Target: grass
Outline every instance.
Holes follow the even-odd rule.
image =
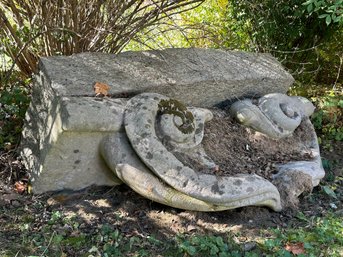
[[[303,253],[296,256],[326,256],[339,257],[343,252],[343,225],[342,218],[330,212],[325,217],[309,217],[299,212],[297,219],[301,222],[301,226],[294,228],[278,228],[266,231],[262,229],[260,238],[252,250],[244,250],[246,243],[235,242],[233,233],[224,236],[208,235],[176,235],[167,241],[162,241],[151,235],[145,236],[127,235],[111,224],[103,224],[91,231],[86,233],[74,219],[65,217],[58,211],[52,213],[45,225],[36,231],[34,217],[23,215],[17,223],[7,226],[19,232],[14,242],[0,251],[1,256],[121,256],[223,256],[231,257],[246,256],[293,256],[290,250],[286,250],[287,245],[301,243]]]

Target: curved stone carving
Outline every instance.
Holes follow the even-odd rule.
[[[234,201],[244,201],[250,205],[258,204],[261,202],[270,202],[270,207],[276,210],[280,209],[279,195],[278,191],[274,185],[268,181],[256,175],[238,175],[235,177],[218,177],[214,175],[204,174],[198,173],[182,163],[162,143],[158,137],[155,129],[157,116],[159,111],[159,103],[163,100],[169,100],[168,98],[158,94],[141,94],[129,100],[125,114],[124,122],[126,132],[132,146],[139,157],[151,171],[169,185],[177,190],[194,198],[214,204],[219,205],[224,205]],[[202,132],[203,131],[196,131],[196,134]]]
[[[153,93],[143,93],[132,98],[126,103],[123,121],[125,132],[116,133],[105,138],[100,147],[102,155],[111,169],[121,181],[125,183],[138,193],[154,201],[174,207],[183,209],[201,211],[216,211],[230,209],[250,205],[263,205],[277,211],[281,210],[280,194],[277,188],[269,181],[259,176],[238,174],[234,176],[222,176],[202,173],[187,164],[187,159],[197,163],[197,167],[203,167],[207,169],[215,169],[216,165],[206,153],[201,144],[204,134],[204,124],[214,118],[210,110],[199,108],[187,108],[182,103],[159,94]],[[307,99],[277,94],[271,94],[260,98],[256,103],[249,99],[234,103],[229,111],[242,123],[273,138],[280,138],[290,135],[302,121],[309,122],[307,117],[313,112],[313,106]],[[317,157],[312,161],[297,162],[284,164],[278,166],[279,173],[275,175],[273,183],[284,183],[291,173],[303,172],[312,181],[312,185],[316,185],[323,176],[323,170],[320,164],[318,143],[315,133],[310,145]],[[295,194],[296,198],[304,189],[297,188]],[[286,188],[292,190],[292,185],[286,183]],[[314,166],[317,174],[310,173]]]
[[[308,142],[308,146],[310,151],[310,153],[313,158],[312,160],[304,161],[300,161],[290,162],[283,164],[278,164],[277,167],[278,173],[274,175],[274,179],[279,180],[283,176],[287,176],[286,174],[290,172],[301,172],[307,175],[311,178],[312,185],[313,187],[318,185],[321,179],[325,176],[325,172],[323,168],[321,159],[320,155],[320,151],[317,137],[315,131],[311,122],[307,117],[303,122],[307,124],[307,126],[312,128],[308,137],[310,138],[310,142]]]
[[[312,114],[315,108],[310,101],[305,98],[296,96],[292,97],[283,94],[275,93],[273,94],[269,94],[262,97],[255,103],[250,99],[235,102],[230,109],[230,114],[237,118],[240,123],[264,134],[270,137],[278,139],[291,135],[295,129],[299,126],[303,118],[308,117]]]
[[[278,172],[272,178],[273,184],[277,185],[283,194],[282,199],[287,198],[288,205],[292,206],[298,202],[298,196],[305,191],[310,191],[313,187],[318,185],[320,180],[325,175],[320,156],[318,140],[314,129],[309,117],[315,109],[312,103],[305,98],[294,96],[291,97],[283,94],[268,94],[254,102],[248,99],[234,103],[229,110],[231,114],[240,122],[244,125],[264,134],[269,137],[276,139],[284,138],[292,134],[302,121],[310,129],[307,133],[307,139],[306,146],[312,159],[304,161],[294,161],[283,164],[277,164],[276,168]]]
[[[189,196],[178,191],[166,184],[153,174],[150,171],[140,160],[132,148],[125,133],[118,133],[109,136],[104,139],[101,146],[102,154],[107,161],[108,166],[112,169],[120,180],[121,180],[136,192],[151,200],[173,207],[183,209],[198,211],[219,211],[228,209],[230,206],[221,206],[208,203]],[[233,202],[232,207],[237,207],[245,203],[241,202]],[[121,149],[120,153],[117,149]]]

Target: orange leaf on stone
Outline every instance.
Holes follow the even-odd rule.
[[[304,254],[305,252],[304,245],[305,244],[301,242],[293,243],[288,242],[285,247],[285,251],[286,250],[290,252],[295,255]]]
[[[108,92],[110,88],[110,86],[104,83],[98,82],[96,82],[93,88],[94,88],[94,92],[96,93],[96,96],[103,95],[103,96],[107,96],[108,94]]]
[[[27,184],[22,181],[18,181],[16,182],[15,182],[14,186],[16,191],[20,194],[24,193],[27,189]]]

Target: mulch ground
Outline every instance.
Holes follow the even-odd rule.
[[[263,177],[266,179],[271,179],[272,175],[276,172],[275,165],[294,161],[307,160],[311,159],[310,150],[308,146],[311,139],[310,137],[312,128],[303,123],[296,129],[292,136],[278,140],[271,139],[240,124],[224,111],[218,110],[213,110],[214,118],[205,125],[205,135],[202,143],[206,152],[219,167],[221,175],[233,176],[237,174],[255,174]]]

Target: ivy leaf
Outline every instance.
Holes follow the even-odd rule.
[[[309,0],[304,3],[301,5],[308,5],[313,3],[315,1],[313,0]]]
[[[327,15],[325,20],[327,25],[329,25],[330,24],[332,20],[330,15]]]
[[[329,15],[327,14],[322,14],[317,17],[321,18],[325,18]]]
[[[307,8],[308,13],[311,13],[313,9],[313,7],[312,3],[308,5]]]
[[[337,199],[337,196],[333,190],[328,186],[322,186],[323,191],[329,196],[333,198]]]

